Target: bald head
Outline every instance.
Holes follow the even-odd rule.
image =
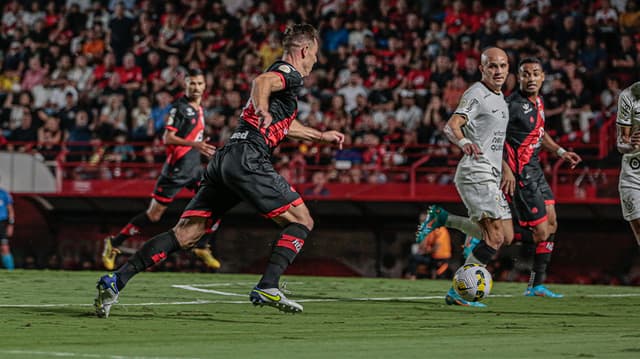
[[[497,47],[491,47],[484,50],[481,55],[481,64],[487,66],[485,65],[491,61],[491,60],[495,60],[499,58],[506,59],[504,60],[508,62],[508,57],[505,51]]]
[[[484,50],[481,55],[481,63],[479,66],[482,76],[481,81],[487,86],[494,91],[499,92],[507,77],[509,68],[508,55],[501,49],[496,47],[492,47]]]

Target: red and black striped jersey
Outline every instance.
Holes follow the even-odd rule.
[[[167,131],[175,132],[175,135],[189,141],[202,141],[204,130],[204,118],[203,111],[201,106],[195,107],[189,104],[187,99],[183,97],[175,102],[170,110],[165,127]],[[200,154],[198,150],[191,146],[173,145],[166,145],[167,157],[166,164],[163,168],[163,175],[170,175],[165,171],[172,171],[167,167],[175,166],[180,161],[180,167],[200,166]]]
[[[242,112],[239,124],[229,140],[229,142],[245,141],[250,141],[258,144],[270,153],[286,136],[292,121],[296,118],[298,110],[297,97],[297,93],[299,89],[303,84],[303,80],[301,75],[293,66],[286,62],[279,60],[269,67],[265,72],[272,72],[278,75],[282,81],[284,89],[271,93],[269,99],[269,111],[273,119],[271,124],[266,128],[261,127],[259,118],[256,114],[256,110],[250,98]]]
[[[516,176],[522,176],[525,171],[529,174],[534,174],[538,175],[542,174],[538,156],[542,144],[542,140],[545,132],[544,127],[545,122],[544,109],[544,104],[542,99],[539,95],[533,100],[527,97],[518,90],[506,98],[509,108],[509,119],[505,143],[505,153],[506,161],[513,172]]]

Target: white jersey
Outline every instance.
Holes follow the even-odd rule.
[[[616,124],[620,126],[631,126],[631,133],[640,129],[640,82],[636,82],[621,92],[619,96]],[[640,151],[633,152],[622,155],[622,164],[620,176],[620,187],[633,187],[640,190]]]
[[[460,161],[457,168],[456,181],[462,181],[472,183],[489,180],[499,181],[501,177],[503,153],[503,149],[509,116],[508,111],[508,106],[501,92],[494,92],[481,82],[476,82],[466,90],[461,99],[455,113],[466,117],[467,121],[462,130],[466,138],[478,145],[483,153],[477,159],[473,156],[465,155]]]

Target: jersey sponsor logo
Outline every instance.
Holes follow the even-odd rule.
[[[194,116],[195,114],[194,110],[190,107],[187,107],[186,110],[186,114],[189,116]]]
[[[640,159],[636,158],[632,158],[629,163],[630,167],[634,170],[636,170],[640,168]]]
[[[242,132],[237,132],[231,135],[230,139],[239,139],[243,140],[247,138],[248,136],[248,131],[244,131]]]
[[[460,101],[459,108],[465,109],[463,110],[467,112],[468,112],[472,110],[473,109],[475,105],[479,104],[479,101],[475,98],[469,101],[465,100],[467,99],[463,99]]]
[[[499,178],[500,176],[500,172],[497,168],[493,167],[491,169],[492,174],[495,178]]]
[[[296,252],[298,252],[302,249],[303,245],[303,241],[301,244],[301,241],[297,239],[293,241],[292,242],[292,243],[296,249]]]
[[[283,71],[281,72],[287,73],[287,74],[291,72],[291,67],[283,64],[278,67],[278,70]]]
[[[522,106],[522,108],[524,112],[525,115],[533,110],[533,107],[528,103],[524,103]]]

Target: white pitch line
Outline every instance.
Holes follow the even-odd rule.
[[[416,296],[394,297],[368,297],[346,298],[324,298],[296,299],[297,302],[306,303],[323,302],[364,301],[401,301],[424,300],[442,300],[445,296],[439,295],[437,296]],[[223,304],[250,304],[249,300],[200,300],[188,301],[154,302],[138,303],[118,303],[117,305],[122,307],[184,305]],[[220,283],[177,285],[171,285],[175,288],[204,293],[234,297],[248,297],[248,294],[241,294],[201,288],[199,287],[227,287],[237,285],[245,286],[254,282],[236,282],[234,283]],[[43,304],[0,304],[0,308],[44,308],[67,307],[91,307],[94,305],[87,303],[47,303]],[[565,297],[609,298],[640,297],[640,293],[620,293],[618,294],[586,294],[570,295]],[[521,296],[519,295],[503,294],[491,295],[493,297],[508,298]],[[304,282],[289,282],[289,284],[300,284]]]
[[[173,357],[157,357],[135,356],[106,355],[98,354],[80,353],[66,352],[44,351],[37,351],[15,350],[0,350],[0,353],[5,354],[14,355],[35,356],[58,357],[92,358],[120,359],[199,359],[197,358]]]

